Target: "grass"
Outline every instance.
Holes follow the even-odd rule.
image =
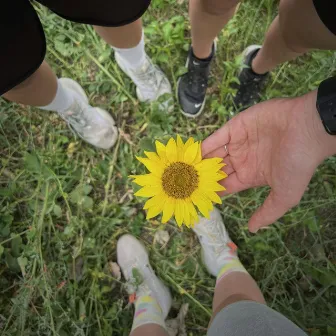
[[[0,100],[0,335],[128,335],[132,322],[133,308],[128,304],[123,282],[113,279],[108,262],[116,260],[116,241],[121,234],[130,233],[143,240],[149,250],[153,267],[171,288],[175,301],[171,316],[175,315],[180,305],[187,302],[190,306],[186,324],[188,335],[204,335],[209,319],[215,280],[207,274],[201,262],[199,244],[190,230],[181,230],[172,222],[163,227],[156,219],[146,223],[140,202],[133,197],[133,188],[127,176],[141,168],[134,156],[153,146],[153,138],[164,139],[177,133],[203,139],[232,116],[229,83],[235,80],[241,51],[250,44],[262,43],[264,33],[276,14],[276,4],[271,0],[242,2],[236,16],[219,37],[217,55],[204,116],[194,121],[185,119],[176,107],[172,114],[166,115],[136,101],[134,86],[116,66],[110,47],[95,35],[91,27],[65,21],[41,6],[37,9],[45,29],[48,46],[47,59],[58,75],[74,78],[84,86],[92,103],[107,109],[113,114],[121,131],[117,146],[111,151],[99,151],[75,138],[63,122],[54,114]],[[251,190],[225,198],[221,209],[229,232],[240,248],[241,259],[260,286],[270,306],[284,314],[312,335],[335,335],[336,321],[336,160],[334,156],[319,167],[301,203],[269,229],[252,236],[248,231],[246,224],[253,211],[262,203],[267,193],[266,189]],[[164,70],[174,85],[182,72],[190,40],[186,4],[179,5],[174,0],[154,0],[149,11],[144,17],[148,53]],[[320,81],[335,73],[336,57],[333,52],[315,51],[276,69],[263,98],[300,95],[316,87]],[[153,235],[162,228],[169,232],[170,240],[165,248],[153,242]]]

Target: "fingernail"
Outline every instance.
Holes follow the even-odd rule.
[[[258,232],[259,229],[257,228],[252,228],[254,229],[250,229],[249,231],[254,234]]]

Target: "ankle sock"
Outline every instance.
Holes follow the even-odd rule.
[[[226,264],[222,266],[217,276],[216,285],[221,281],[224,277],[233,272],[239,272],[248,273],[247,271],[241,263],[237,256],[234,252],[230,258],[227,258],[227,263],[224,263]]]
[[[248,65],[250,67],[250,71],[251,71],[253,75],[257,76],[262,77],[268,74],[268,72],[267,72],[263,74],[259,74],[254,71],[252,67],[252,63],[254,59],[257,55],[260,50],[261,49],[257,49],[251,56],[250,61]]]
[[[144,62],[146,57],[145,48],[144,37],[144,33],[142,33],[142,36],[140,41],[138,45],[134,47],[130,48],[120,48],[112,47],[117,54],[123,59],[130,68],[135,69],[139,67]]]
[[[62,86],[62,85],[58,78],[57,83],[58,83],[56,95],[52,102],[49,104],[45,106],[40,106],[39,108],[43,110],[45,110],[57,112],[62,112],[66,110],[70,107],[74,100],[74,92]]]
[[[198,61],[205,62],[210,62],[212,59],[215,53],[215,49],[214,44],[213,44],[211,52],[209,56],[205,58],[198,58],[194,53],[192,47],[191,50],[192,54],[193,58],[194,58]]]
[[[135,313],[132,327],[132,331],[141,326],[147,324],[156,324],[161,326],[165,329],[166,328],[162,310],[157,301],[153,296],[148,295],[144,295],[137,298],[135,302]]]

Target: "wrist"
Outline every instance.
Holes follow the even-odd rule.
[[[319,161],[322,161],[326,158],[335,154],[336,154],[336,136],[328,134],[323,124],[318,111],[316,107],[317,89],[305,95],[297,98],[299,106],[298,106],[302,119],[302,126],[306,128],[306,135],[308,143],[311,148],[316,154]]]

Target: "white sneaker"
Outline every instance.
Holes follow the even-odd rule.
[[[217,276],[222,267],[230,260],[237,259],[236,251],[237,247],[231,240],[225,228],[220,212],[215,208],[210,214],[210,220],[202,217],[199,222],[194,226],[193,230],[197,235],[202,247],[202,257],[208,272],[214,276]]]
[[[109,149],[114,145],[117,139],[118,133],[115,123],[111,115],[106,111],[97,107],[93,107],[89,105],[87,96],[81,86],[74,80],[67,78],[61,78],[59,80],[65,88],[74,91],[75,100],[71,107],[65,111],[58,113],[78,135],[84,140],[94,146],[104,149]]]
[[[132,79],[136,86],[136,91],[138,99],[142,102],[153,102],[159,99],[159,97],[165,94],[172,95],[172,89],[168,79],[159,67],[153,64],[150,58],[146,55],[145,61],[140,67],[136,69],[132,69],[128,67],[126,63],[116,51],[115,58],[117,63],[124,73]],[[161,103],[166,110],[171,110],[173,107],[173,100],[172,96],[162,103]]]
[[[119,239],[117,243],[117,260],[123,274],[129,285],[129,290],[131,293],[135,291],[137,297],[145,295],[151,295],[156,299],[162,310],[164,319],[166,318],[171,307],[171,296],[169,290],[156,275],[149,262],[148,254],[144,246],[134,237],[132,235],[126,234]],[[141,277],[140,284],[134,275],[139,274]]]

